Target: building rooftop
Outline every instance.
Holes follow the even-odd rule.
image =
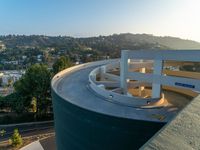
[[[200,141],[199,143],[200,135],[200,108],[200,95],[193,100],[173,119],[167,124],[149,140],[141,149],[142,150],[161,150],[165,149],[166,150],[179,149],[184,150],[195,149],[199,149],[200,147]]]
[[[52,84],[55,91],[60,96],[67,101],[80,107],[96,112],[108,115],[125,118],[140,120],[156,121],[161,122],[166,122],[170,120],[179,110],[179,108],[174,106],[165,107],[156,109],[145,109],[134,107],[132,107],[117,103],[111,100],[106,99],[95,93],[89,86],[89,82],[88,77],[91,71],[97,67],[100,66],[118,61],[119,60],[105,60],[107,61],[102,61],[84,64],[84,65],[75,66],[74,68],[70,68],[70,70],[65,70],[58,74],[54,79]],[[181,101],[186,104],[189,100],[188,98],[176,93],[172,92],[166,92],[166,98],[172,99],[176,99],[176,101]]]

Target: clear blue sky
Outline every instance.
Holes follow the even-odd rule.
[[[164,36],[165,35],[175,36],[187,39],[192,39],[200,42],[200,0],[0,0],[0,35],[9,34],[27,34],[25,35],[33,34],[56,35],[64,35],[80,37],[107,35],[115,33],[124,33],[128,32],[133,33],[145,33]]]

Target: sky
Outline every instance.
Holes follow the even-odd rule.
[[[62,35],[78,37],[84,37],[104,35],[110,35],[116,33],[145,33],[160,36],[172,36],[194,40],[200,42],[200,0],[0,0],[0,35],[15,34],[23,34],[28,35],[35,34],[56,36],[58,35]]]

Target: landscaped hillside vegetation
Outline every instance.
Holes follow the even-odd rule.
[[[126,33],[124,34],[115,34],[108,36],[103,36],[84,38],[76,38],[64,36],[58,36],[54,37],[50,36],[36,35],[27,36],[21,35],[16,35],[0,36],[0,40],[5,44],[7,48],[22,47],[64,47],[69,49],[80,48],[84,48],[85,46],[90,47],[96,50],[103,50],[107,49],[111,50],[116,49],[125,49],[156,48],[161,48],[182,49],[200,49],[200,43],[193,41],[189,40],[185,40],[178,38],[172,37],[166,36],[168,37],[163,37],[155,36],[147,34],[134,34]]]

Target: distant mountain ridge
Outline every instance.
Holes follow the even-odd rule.
[[[64,47],[84,47],[84,46],[92,48],[92,49],[101,51],[127,49],[182,49],[200,49],[200,43],[195,41],[190,40],[186,40],[179,38],[167,36],[162,37],[160,36],[155,36],[148,34],[138,34],[125,33],[121,34],[115,34],[107,36],[90,37],[86,38],[76,38],[64,36],[54,36],[32,35],[28,36],[22,35],[16,35],[0,36],[0,41],[1,41],[5,44],[7,48],[11,48],[23,46],[32,47],[53,47],[57,46]]]

